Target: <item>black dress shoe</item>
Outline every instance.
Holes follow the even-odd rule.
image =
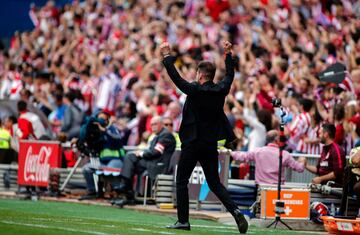
[[[111,202],[111,204],[115,206],[119,206],[121,208],[125,206],[126,205],[136,205],[135,200],[131,199],[118,199]]]
[[[238,209],[234,211],[234,217],[238,227],[239,232],[242,233],[246,233],[248,229],[248,223],[244,216],[240,211],[239,209]]]
[[[79,201],[83,200],[87,200],[96,199],[97,197],[97,196],[96,192],[91,192],[87,193],[88,194],[82,196],[78,199]]]
[[[125,193],[131,190],[131,189],[127,184],[121,183],[120,184],[120,185],[115,186],[113,189],[118,193]]]
[[[188,222],[184,223],[181,223],[177,221],[174,225],[165,226],[167,227],[165,228],[172,229],[187,230],[189,231],[190,229],[190,224]]]

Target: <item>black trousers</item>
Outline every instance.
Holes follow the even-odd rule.
[[[17,163],[16,152],[12,149],[0,149],[0,164],[10,164],[11,162],[16,161]]]
[[[124,159],[124,164],[123,166],[121,175],[127,179],[131,182],[134,175],[143,173],[147,168],[146,169],[147,162],[145,159],[138,157],[133,153],[130,153],[126,155]]]
[[[199,161],[202,167],[208,184],[210,189],[219,199],[230,213],[233,213],[237,206],[230,197],[225,187],[221,184],[218,172],[218,158],[217,143],[210,144],[206,143],[198,142],[184,145],[182,145],[182,150],[178,165],[176,179],[177,212],[178,216],[178,220],[181,224],[189,221],[189,202],[188,185],[191,174],[198,161]]]

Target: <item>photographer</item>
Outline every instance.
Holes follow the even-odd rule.
[[[122,168],[123,163],[122,160],[122,147],[121,140],[122,136],[117,128],[109,122],[110,116],[107,112],[102,111],[95,116],[97,117],[91,117],[82,127],[80,133],[80,138],[78,144],[80,151],[88,153],[89,156],[92,157],[99,156],[101,166],[106,166],[112,168]],[[86,180],[88,193],[84,196],[80,198],[80,200],[96,198],[95,184],[94,183],[93,174],[95,171],[92,164],[88,162],[83,168],[83,173]]]

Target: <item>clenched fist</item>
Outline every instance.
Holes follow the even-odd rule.
[[[170,44],[167,42],[163,42],[160,46],[160,51],[163,57],[170,55],[171,50],[170,48]]]
[[[223,44],[223,48],[225,53],[231,53],[232,45],[229,41],[224,41]]]

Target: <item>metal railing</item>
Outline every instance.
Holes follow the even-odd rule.
[[[288,168],[286,168],[285,172],[285,176],[286,182],[308,183],[312,182],[311,181],[316,175],[310,172],[305,169],[304,172],[300,173],[295,171]],[[317,166],[315,165],[317,164],[319,157],[320,159],[320,155],[302,154],[291,154],[294,158],[296,160],[300,157],[305,157],[307,160],[308,164]]]

